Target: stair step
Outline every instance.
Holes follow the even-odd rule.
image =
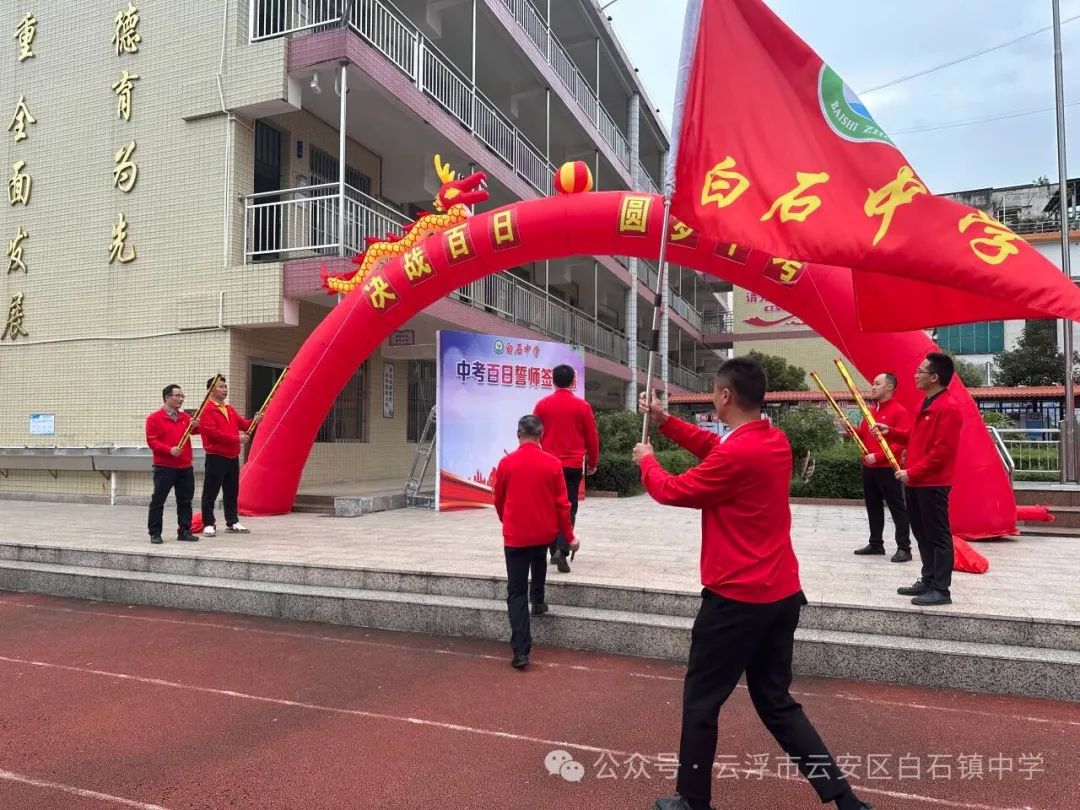
[[[264,581],[247,578],[191,575],[90,566],[56,564],[0,559],[0,588],[106,601],[263,616],[404,631],[505,640],[508,634],[505,599],[443,594]],[[1080,651],[1039,647],[924,638],[806,627],[797,632],[795,669],[802,674],[875,680],[1080,701]],[[646,657],[680,660],[687,654],[692,619],[688,616],[557,604],[553,588],[550,613],[532,624],[537,643]],[[255,564],[231,563],[238,571]]]
[[[220,578],[286,585],[309,585],[361,590],[487,599],[505,602],[505,577],[474,574],[439,574],[409,571],[271,563],[162,552],[115,552],[3,542],[0,546],[0,559],[32,563],[209,578]],[[985,615],[948,610],[920,610],[909,606],[883,608],[864,605],[813,603],[803,609],[801,627],[810,629],[839,630],[887,636],[900,636],[1053,648],[1080,651],[1080,623]],[[651,590],[616,585],[569,582],[548,578],[547,597],[553,604],[645,614],[693,618],[700,604],[700,594],[691,591]]]
[[[1056,520],[1054,523],[1024,523],[1021,528],[1021,536],[1040,536],[1070,538],[1080,537],[1080,527],[1061,526]]]

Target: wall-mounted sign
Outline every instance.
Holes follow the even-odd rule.
[[[405,346],[411,346],[415,345],[415,330],[398,330],[392,333],[388,339],[388,345],[392,347]]]
[[[51,436],[55,434],[55,418],[53,413],[31,413],[29,416],[29,431],[30,435],[41,436]]]

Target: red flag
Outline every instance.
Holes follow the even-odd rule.
[[[983,212],[933,195],[847,85],[760,0],[690,0],[676,113],[677,146],[672,211],[680,219],[715,238],[738,242],[778,256],[853,268],[861,327],[866,331],[895,331],[990,319],[1046,317],[1080,318],[1080,292],[1056,267],[1012,231]]]

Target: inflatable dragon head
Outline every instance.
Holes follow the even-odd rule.
[[[446,212],[456,205],[462,205],[470,208],[476,204],[486,201],[489,197],[486,187],[486,175],[481,171],[459,179],[448,163],[444,165],[439,154],[435,154],[434,159],[436,173],[442,184],[433,202],[435,209],[440,212]]]

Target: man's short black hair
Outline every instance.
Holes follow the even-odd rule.
[[[216,378],[219,382],[226,382],[226,377],[222,376],[215,378],[213,377],[208,379],[206,383],[206,389],[209,390],[214,383]]]
[[[573,385],[575,377],[575,372],[572,366],[564,364],[560,364],[553,368],[552,373],[552,380],[556,388],[568,388]]]
[[[543,435],[543,426],[540,418],[533,414],[529,414],[520,418],[518,424],[517,431],[519,437],[538,439]]]
[[[724,362],[716,372],[716,381],[718,385],[729,388],[733,393],[737,406],[747,410],[762,407],[767,389],[767,379],[765,371],[760,362],[751,357],[736,357]]]
[[[942,386],[947,387],[953,378],[955,369],[953,360],[949,355],[937,352],[931,352],[926,355],[926,359],[928,363],[927,367],[930,373],[937,375]]]
[[[162,399],[164,400],[171,396],[174,390],[180,389],[182,387],[177,384],[169,384],[162,389]]]
[[[898,383],[898,378],[896,374],[892,372],[882,372],[883,376],[885,376],[886,380],[891,386],[895,388]]]

